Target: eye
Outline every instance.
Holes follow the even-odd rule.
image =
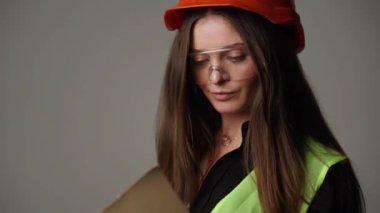
[[[192,60],[191,63],[192,66],[199,67],[204,65],[208,62],[205,60]]]
[[[190,65],[194,67],[202,67],[206,65],[207,65],[208,61],[208,59],[204,57],[198,57],[194,56],[196,57],[190,57]]]
[[[238,49],[233,49],[235,50],[228,51],[225,56],[227,60],[233,63],[236,63],[241,62],[245,60],[247,55],[245,52],[245,51]]]
[[[246,57],[246,55],[244,54],[241,54],[237,55],[233,55],[227,56],[227,59],[230,61],[235,63],[244,61]]]

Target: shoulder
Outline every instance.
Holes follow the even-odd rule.
[[[329,170],[321,186],[318,190],[313,199],[310,205],[308,213],[327,212],[343,212],[347,213],[354,212],[360,212],[361,206],[360,188],[354,173],[350,164],[348,160],[344,160],[332,166]]]
[[[315,160],[320,162],[324,164],[329,167],[335,164],[336,163],[341,161],[347,158],[345,155],[329,147],[314,139],[308,136],[305,140],[306,152],[306,156],[305,156],[307,161]]]
[[[312,191],[316,191],[320,187],[331,167],[340,162],[347,160],[347,157],[343,154],[335,150],[330,148],[315,140],[311,138],[306,138],[305,147],[306,145],[305,156],[306,183],[310,185]]]
[[[324,145],[321,143],[311,138],[307,138],[306,161],[306,168],[307,172],[306,177],[306,199],[309,201],[310,205],[307,212],[310,213],[332,212],[341,213],[354,213],[362,212],[362,196],[360,186],[357,179],[348,157],[341,153]]]

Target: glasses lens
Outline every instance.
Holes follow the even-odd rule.
[[[253,77],[253,73],[252,59],[247,49],[244,45],[240,45],[232,47],[190,52],[189,59],[190,67],[192,71],[195,82],[199,84],[206,84],[210,82],[211,69],[209,68],[212,66],[218,67],[218,72],[223,72],[229,75],[229,80],[244,80]]]

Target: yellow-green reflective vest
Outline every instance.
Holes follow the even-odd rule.
[[[303,213],[307,212],[309,206],[317,191],[322,184],[330,167],[335,164],[347,158],[336,151],[324,146],[311,138],[307,138],[305,142],[309,145],[305,155],[306,165],[306,172],[305,189],[304,196],[307,202],[303,202],[300,207],[300,212]],[[237,212],[241,213],[250,212],[258,213],[262,212],[258,196],[258,193],[255,182],[256,179],[254,170],[246,177],[227,195],[218,203],[212,211],[212,213],[230,213]]]

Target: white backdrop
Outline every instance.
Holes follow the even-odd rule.
[[[163,9],[176,4],[176,0],[150,1],[128,0],[33,0],[0,0],[0,204],[0,212],[8,213],[29,212],[35,213],[98,212],[135,181],[156,163],[154,140],[154,122],[159,92],[165,64],[173,34],[165,29],[162,20]],[[380,29],[379,4],[376,0],[356,1],[351,0],[339,1],[298,1],[296,3],[304,25],[306,36],[306,48],[300,55],[307,76],[319,100],[324,113],[333,130],[352,160],[365,192],[369,212],[380,212],[377,202],[380,196],[378,154],[379,110],[379,71]]]

